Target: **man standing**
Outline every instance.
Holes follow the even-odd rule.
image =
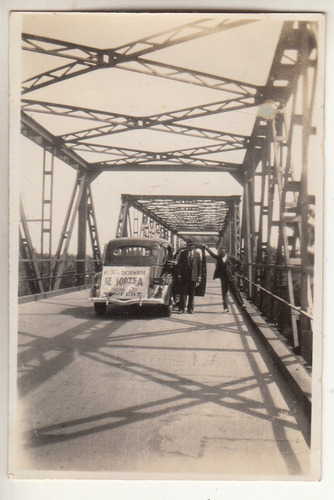
[[[217,260],[216,266],[213,277],[214,280],[220,277],[221,283],[221,289],[223,304],[223,313],[228,312],[227,295],[229,287],[230,280],[231,266],[231,261],[227,251],[226,247],[218,247],[217,254],[213,252],[205,245],[204,247],[207,251],[213,258]]]
[[[177,276],[179,283],[180,296],[179,303],[179,313],[184,313],[188,296],[187,313],[192,314],[193,313],[194,305],[195,288],[200,284],[201,280],[202,266],[200,254],[196,251],[194,242],[188,242],[186,248],[181,251],[177,265]]]

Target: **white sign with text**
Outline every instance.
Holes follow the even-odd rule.
[[[105,297],[107,295],[115,298],[130,299],[138,296],[139,295],[143,298],[147,298],[150,275],[150,267],[120,267],[104,266],[102,271],[101,292],[101,297]]]

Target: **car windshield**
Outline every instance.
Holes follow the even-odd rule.
[[[105,265],[123,265],[144,266],[153,265],[156,263],[158,254],[158,246],[134,246],[130,245],[126,246],[121,246],[109,245],[106,250],[105,259]]]

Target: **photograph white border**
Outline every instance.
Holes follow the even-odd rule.
[[[333,229],[330,221],[333,205],[333,196],[330,188],[334,185],[332,172],[328,161],[332,156],[332,147],[328,129],[332,122],[333,96],[329,89],[333,88],[333,70],[326,66],[326,96],[325,107],[327,138],[325,142],[325,211],[324,276],[325,287],[324,304],[323,410],[323,432],[322,479],[319,483],[279,481],[275,482],[204,481],[115,481],[57,480],[47,481],[15,480],[7,478],[7,453],[6,446],[1,446],[1,457],[0,494],[4,498],[29,498],[30,494],[34,499],[45,498],[72,498],[75,494],[82,498],[143,498],[147,499],[160,497],[167,498],[243,498],[247,493],[247,498],[254,498],[260,495],[274,500],[283,496],[305,500],[317,498],[322,499],[330,498],[333,466],[333,397],[334,391],[332,361],[333,343],[331,336],[332,313],[331,298],[331,283],[333,275],[333,265],[330,258],[333,254]],[[1,14],[3,22],[1,60],[2,74],[1,99],[3,111],[8,108],[8,89],[6,75],[8,71],[8,63],[6,50],[8,30],[8,14],[10,10],[61,10],[67,11],[90,10],[163,10],[173,11],[178,10],[251,11],[262,12],[272,10],[272,4],[269,0],[255,1],[213,1],[209,2],[197,1],[136,1],[128,2],[84,0],[80,1],[58,1],[56,9],[53,2],[46,0],[5,0],[1,5]],[[327,19],[326,60],[330,61],[333,55],[333,8],[331,0],[321,0],[312,8],[306,0],[282,0],[275,12],[315,12],[325,12]],[[1,405],[8,400],[8,338],[7,334],[8,302],[7,298],[1,302],[2,334],[3,342],[1,352],[1,384],[0,389]],[[3,168],[1,181],[1,198],[4,205],[1,214],[1,227],[3,236],[8,232],[7,212],[8,208],[7,186],[8,182],[6,168]],[[8,149],[8,113],[3,113],[1,127],[2,157]],[[0,437],[2,443],[6,443],[8,427],[6,405],[1,412],[1,422]],[[6,264],[8,254],[6,238],[1,238],[1,254]],[[8,269],[5,264],[0,271],[4,274],[2,283],[8,283]]]

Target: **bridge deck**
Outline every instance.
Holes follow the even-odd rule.
[[[18,366],[19,415],[22,445],[18,458],[24,476],[26,469],[65,471],[92,471],[140,474],[150,477],[156,472],[161,478],[174,474],[218,477],[259,475],[269,477],[309,475],[310,450],[304,438],[307,425],[306,419],[254,333],[248,330],[236,305],[230,298],[230,312],[223,315],[218,282],[209,281],[206,297],[196,299],[195,314],[174,315],[170,318],[159,318],[144,310],[127,315],[121,311],[109,310],[105,317],[97,318],[88,299],[88,291],[82,291],[21,305],[19,311]]]

